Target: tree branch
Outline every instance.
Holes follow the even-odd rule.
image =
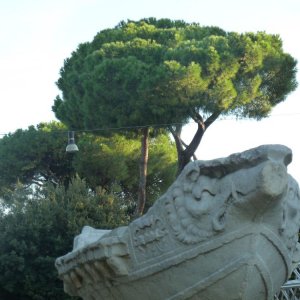
[[[188,146],[181,138],[181,142],[184,147],[187,148]],[[193,160],[197,160],[197,158],[194,152],[193,156]]]
[[[208,117],[204,123],[205,127],[206,130],[218,117],[219,117],[222,112],[223,111],[218,111],[214,112],[211,116]]]
[[[195,111],[193,111],[191,118],[197,123],[198,127],[197,131],[194,136],[191,142],[186,148],[184,151],[187,156],[191,157],[193,156],[195,160],[194,154],[198,147],[200,143],[204,133],[211,124],[218,118],[222,111],[217,111],[215,112],[204,121],[203,117],[202,116],[199,112]]]
[[[204,123],[204,119],[203,119],[202,115],[198,114],[200,113],[196,111],[194,111],[191,117],[192,117],[193,120],[197,123]]]
[[[197,122],[198,128],[192,140],[188,146],[184,151],[186,156],[192,157],[194,153],[199,145],[204,133],[205,129],[204,124],[200,121]]]
[[[186,148],[189,146],[181,139],[180,138],[182,145]]]
[[[28,186],[26,187],[28,187],[33,184],[38,185],[36,186],[42,187],[43,186],[43,182],[42,184],[41,181],[33,179],[32,178],[32,183],[28,184]]]
[[[177,153],[179,153],[183,151],[184,150],[183,147],[182,141],[180,137],[182,127],[181,125],[177,125],[175,129],[171,126],[169,126],[169,130],[173,136],[173,138],[174,138],[177,150]]]

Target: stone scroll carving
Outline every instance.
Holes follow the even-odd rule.
[[[292,177],[287,174],[287,165],[291,162],[292,154],[289,148],[279,145],[265,145],[224,158],[207,161],[197,161],[189,163],[163,196],[159,198],[147,213],[127,226],[108,231],[97,230],[86,226],[80,235],[75,238],[73,251],[57,259],[56,266],[67,293],[87,300],[114,299],[142,300],[190,299],[213,300],[217,299],[236,300],[263,300],[272,299],[274,295],[288,278],[294,266],[300,259],[298,236],[300,220],[300,198],[298,185]]]

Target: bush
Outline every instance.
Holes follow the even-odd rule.
[[[0,210],[0,299],[11,300],[16,300],[71,299],[63,290],[63,283],[58,278],[54,263],[56,258],[63,255],[72,250],[73,237],[79,233],[84,225],[88,225],[98,228],[113,228],[128,223],[126,209],[117,197],[106,193],[95,193],[90,191],[83,180],[76,178],[71,181],[67,190],[61,186],[55,187],[48,185],[42,190],[36,190],[29,194],[24,195],[25,192],[16,191],[11,196],[14,200],[13,204],[8,207],[2,206]],[[18,201],[19,197],[23,201]]]

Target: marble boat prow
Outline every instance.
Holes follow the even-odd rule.
[[[298,184],[287,172],[287,166],[292,160],[291,149],[281,145],[264,145],[229,157],[206,161],[196,161],[189,163],[164,195],[158,199],[148,212],[125,227],[120,227],[113,230],[101,230],[85,227],[80,235],[75,238],[73,251],[57,259],[56,264],[60,278],[64,281],[64,288],[67,293],[87,300],[110,299],[146,300],[191,299],[211,300],[215,299],[238,300],[258,300],[273,299],[274,295],[288,278],[293,268],[300,260],[298,239],[300,200]]]

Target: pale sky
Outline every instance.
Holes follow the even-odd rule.
[[[98,31],[116,26],[120,21],[129,19],[136,20],[149,17],[177,19],[208,25],[218,26],[227,31],[247,32],[263,31],[279,34],[282,38],[285,51],[300,61],[300,44],[299,39],[300,17],[300,0],[203,0],[106,0],[0,0],[0,134],[16,131],[15,130],[55,119],[51,109],[54,99],[59,92],[55,84],[64,61],[81,42],[91,41]],[[296,91],[289,95],[286,101],[275,108],[271,117],[262,121],[247,121],[219,120],[208,129],[197,152],[198,159],[211,159],[224,156],[263,144],[277,143],[287,145],[293,150],[294,159],[288,170],[300,183],[300,144],[298,140],[300,125],[300,86]],[[189,125],[185,132],[186,139],[188,139],[193,128]]]

